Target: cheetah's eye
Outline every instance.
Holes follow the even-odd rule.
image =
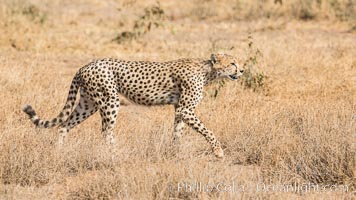
[[[236,67],[236,64],[234,63],[229,63],[232,65]]]

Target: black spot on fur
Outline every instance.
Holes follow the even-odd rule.
[[[39,121],[41,120],[37,119],[33,122],[37,127],[39,125]]]

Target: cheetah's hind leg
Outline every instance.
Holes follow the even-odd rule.
[[[116,122],[118,111],[120,104],[117,94],[111,94],[111,95],[107,97],[103,97],[99,106],[101,118],[102,118],[102,133],[105,139],[106,143],[111,145],[115,145],[115,138],[113,132]]]
[[[83,88],[81,88],[80,93],[80,99],[78,104],[67,120],[60,125],[59,134],[59,142],[58,140],[59,145],[63,145],[66,137],[70,129],[74,127],[82,122],[93,114],[98,110],[98,107]]]

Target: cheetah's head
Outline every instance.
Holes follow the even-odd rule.
[[[217,70],[217,76],[223,78],[228,78],[232,80],[236,80],[242,75],[244,71],[242,67],[240,66],[238,61],[237,58],[233,57],[233,56],[222,53],[217,53],[219,54],[212,54],[211,56],[211,60],[210,60],[213,66],[213,68]]]

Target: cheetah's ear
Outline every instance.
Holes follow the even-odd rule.
[[[224,60],[225,54],[223,53],[213,53],[215,54],[211,54],[211,63],[214,65],[218,63],[220,63]]]
[[[218,62],[218,58],[217,54],[211,54],[211,60],[210,60],[213,65],[214,65]]]

